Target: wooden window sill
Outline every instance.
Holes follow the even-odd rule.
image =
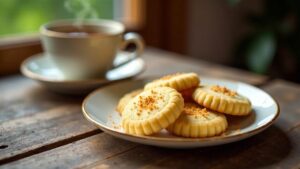
[[[38,34],[33,34],[35,35],[23,36],[12,37],[6,38],[2,38],[0,41],[0,75],[5,75],[9,74],[16,73],[19,71],[20,64],[21,64],[23,60],[32,55],[42,52],[42,49],[40,41]]]

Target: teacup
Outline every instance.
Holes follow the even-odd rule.
[[[65,20],[55,21],[42,25],[40,29],[42,45],[46,55],[64,75],[76,79],[82,79],[103,77],[108,70],[118,67],[132,60],[141,55],[144,49],[144,44],[142,38],[136,33],[124,33],[125,30],[124,25],[118,22],[110,20],[94,19],[96,20],[84,20],[78,25],[75,20]],[[132,52],[133,57],[129,57],[123,62],[116,65],[113,64],[116,56],[119,51],[125,49],[128,44],[133,43],[136,47],[135,51]]]

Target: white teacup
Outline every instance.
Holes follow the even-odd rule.
[[[124,34],[125,29],[123,24],[115,21],[95,19],[96,20],[87,20],[83,21],[79,24],[76,24],[75,20],[64,20],[51,22],[41,26],[40,30],[41,34],[42,43],[46,56],[50,58],[60,71],[69,77],[76,79],[96,78],[103,77],[107,71],[130,61],[141,55],[144,48],[144,44],[142,39],[137,33],[128,33]],[[134,57],[128,57],[127,60],[117,65],[113,65],[114,60],[118,51],[124,49],[130,43],[136,44],[136,49],[133,53]]]

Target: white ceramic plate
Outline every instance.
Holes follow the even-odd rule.
[[[66,76],[60,71],[55,66],[48,57],[47,57],[42,53],[33,56],[27,59],[22,63],[21,68],[21,72],[26,76],[41,83],[51,90],[61,93],[66,94],[84,94],[109,83],[133,77],[141,73],[145,68],[145,64],[142,58],[138,58],[133,60],[128,63],[107,72],[105,78],[93,79],[73,79]],[[115,63],[121,62],[131,53],[125,52],[120,52],[116,58]]]
[[[244,139],[254,135],[262,131],[271,125],[279,115],[279,106],[273,98],[265,92],[258,88],[244,83],[225,80],[201,77],[201,84],[216,84],[228,87],[249,98],[252,104],[253,108],[251,115],[244,117],[228,117],[229,128],[227,130],[223,135],[207,138],[185,138],[171,135],[165,130],[163,130],[158,134],[150,136],[137,136],[124,133],[119,124],[120,124],[121,118],[115,109],[119,99],[125,94],[135,89],[142,88],[149,79],[141,80],[135,80],[122,82],[96,90],[88,96],[85,99],[82,106],[84,116],[90,121],[98,126],[102,130],[107,133],[119,138],[138,143],[157,146],[175,148],[186,148],[211,146],[224,144]]]

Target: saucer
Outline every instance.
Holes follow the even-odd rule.
[[[54,64],[48,57],[45,57],[43,53],[40,53],[30,57],[23,62],[21,66],[21,70],[22,74],[30,78],[39,82],[45,86],[49,89],[56,92],[64,94],[84,94],[89,92],[95,89],[113,82],[131,78],[139,74],[144,71],[145,67],[145,62],[140,58],[135,59],[126,64],[114,69],[108,71],[105,78],[93,79],[73,79],[65,76]],[[116,63],[120,62],[126,58],[131,54],[127,52],[119,52],[116,57],[115,62]]]

